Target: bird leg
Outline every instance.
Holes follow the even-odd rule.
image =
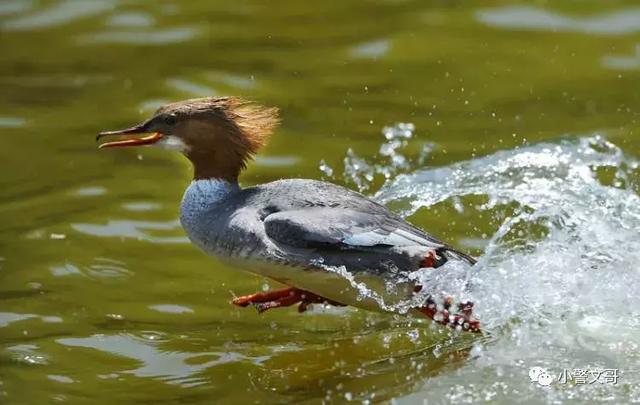
[[[249,306],[249,304],[269,302],[279,299],[288,297],[293,292],[294,288],[287,288],[283,289],[277,290],[272,291],[260,292],[249,295],[242,296],[234,298],[233,304],[243,307]]]
[[[318,303],[324,303],[336,306],[343,306],[343,304],[330,300],[307,291],[291,287],[273,291],[261,292],[235,298],[232,303],[239,306],[245,307],[252,303],[260,313],[273,308],[286,307],[299,303],[298,312],[305,312],[309,304]]]

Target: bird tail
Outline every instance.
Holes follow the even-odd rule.
[[[469,264],[469,265],[473,265],[477,263],[477,260],[469,255],[448,247],[444,247],[439,249],[437,253],[443,256],[448,259],[451,259],[463,261]]]

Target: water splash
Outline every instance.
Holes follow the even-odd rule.
[[[485,253],[470,280],[474,286],[473,299],[477,301],[485,322],[498,324],[514,316],[520,319],[542,319],[568,313],[617,314],[623,308],[637,307],[640,302],[634,292],[640,288],[640,276],[633,265],[640,260],[640,239],[637,232],[640,227],[640,199],[633,190],[638,161],[624,155],[619,148],[598,135],[574,140],[565,140],[557,144],[540,144],[514,150],[498,152],[486,157],[439,168],[429,169],[398,177],[383,187],[375,197],[383,203],[405,203],[404,215],[410,215],[420,208],[473,195],[485,197],[485,203],[470,207],[476,214],[503,219],[490,239]],[[639,321],[637,312],[630,317],[630,321]]]
[[[324,160],[322,160],[320,161],[319,166],[319,170],[323,172],[327,177],[332,177],[333,175],[333,168],[330,167]]]
[[[343,160],[343,178],[346,183],[354,185],[361,192],[370,190],[377,179],[387,180],[399,173],[405,172],[413,168],[412,160],[402,152],[414,135],[415,127],[413,123],[398,123],[383,128],[382,133],[386,141],[381,144],[377,154],[369,158],[360,157],[353,149],[349,148]],[[423,164],[433,148],[433,144],[425,144],[417,160],[417,164]],[[320,162],[319,168],[328,178],[333,178],[334,170],[323,161]]]
[[[407,217],[421,208],[446,203],[465,215],[493,217],[497,225],[478,264],[472,268],[455,263],[448,263],[445,271],[418,271],[405,274],[403,281],[412,281],[428,287],[412,298],[398,303],[390,303],[380,294],[354,278],[345,269],[332,269],[344,277],[365,297],[373,299],[385,310],[403,313],[421,303],[427,295],[451,295],[458,300],[469,299],[477,303],[477,312],[486,326],[495,327],[513,321],[540,321],[557,319],[568,314],[601,316],[614,319],[624,310],[627,324],[640,324],[640,301],[636,293],[640,288],[640,275],[633,264],[640,261],[640,199],[635,191],[639,161],[624,155],[621,149],[598,135],[498,152],[488,156],[443,167],[426,169],[398,176],[384,186],[374,197],[382,203],[395,206]],[[485,202],[475,205],[462,203],[469,196],[482,197]],[[392,172],[402,166],[402,160],[395,159],[387,169]],[[386,138],[395,143],[397,136],[392,134]],[[380,150],[390,146],[387,142]]]
[[[629,265],[639,259],[637,231],[640,227],[640,212],[633,173],[638,167],[638,161],[625,156],[620,149],[599,135],[496,152],[488,156],[443,167],[425,169],[397,176],[382,187],[374,198],[401,211],[407,217],[419,209],[446,202],[461,214],[493,217],[498,224],[478,265],[471,272],[467,267],[451,263],[446,271],[432,272],[419,271],[405,275],[406,279],[430,287],[409,300],[392,304],[361,282],[351,279],[344,269],[333,270],[346,278],[363,296],[376,300],[383,309],[404,312],[420,303],[429,294],[452,295],[459,300],[470,299],[478,302],[485,324],[499,325],[511,318],[536,318],[558,307],[580,312],[588,308],[603,310],[602,303],[595,303],[585,292],[595,295],[603,286],[591,283],[587,291],[585,284],[593,267],[606,266],[610,269],[608,286],[618,302],[606,301],[610,309],[631,305],[635,298],[624,294],[617,294],[615,290],[630,285],[640,285],[640,280]],[[382,130],[387,141],[381,145],[379,155],[390,158],[384,163],[370,164],[349,150],[345,159],[345,174],[362,190],[368,187],[377,173],[390,177],[410,166],[406,157],[398,152],[411,139],[415,128],[410,124],[399,124]],[[469,205],[462,202],[470,196],[481,197],[486,201],[478,205]],[[577,298],[568,301],[567,294]],[[473,286],[473,291],[466,291],[469,285]]]
[[[476,381],[487,373],[497,373],[503,386],[501,393],[508,399],[516,395],[552,402],[570,398],[580,390],[580,397],[625,399],[637,387],[638,377],[631,372],[640,358],[640,272],[636,264],[640,262],[640,199],[639,194],[640,162],[600,135],[594,135],[526,146],[447,166],[423,169],[399,175],[386,183],[374,198],[407,216],[423,208],[446,206],[466,218],[491,218],[486,247],[477,265],[470,269],[450,262],[438,271],[422,272],[406,275],[417,278],[431,292],[446,292],[458,300],[469,299],[476,303],[475,313],[492,338],[474,349],[474,359],[458,371],[455,380],[435,378],[425,384],[429,395],[476,402],[490,394],[497,395],[493,387],[468,387],[464,381]],[[569,389],[557,384],[546,392],[546,399],[540,399],[539,387],[530,384],[527,373],[530,366],[544,366],[557,375],[561,368],[615,368],[627,373],[627,380],[616,386],[582,386]],[[386,309],[400,309],[416,303],[411,299],[391,306],[382,299],[380,305]],[[366,285],[354,284],[365,296],[380,300]]]

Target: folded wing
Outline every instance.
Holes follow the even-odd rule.
[[[369,213],[347,208],[311,207],[302,209],[283,211],[270,214],[264,220],[266,234],[275,242],[297,248],[313,249],[320,252],[330,260],[336,252],[341,252],[342,258],[346,259],[345,253],[360,253],[358,260],[371,269],[381,262],[394,262],[400,270],[414,270],[419,267],[420,260],[431,251],[447,257],[439,265],[445,262],[447,258],[461,259],[473,264],[475,260],[450,248],[442,242],[400,218],[386,212]]]

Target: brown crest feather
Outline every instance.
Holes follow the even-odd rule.
[[[186,119],[183,138],[192,150],[186,155],[194,164],[196,178],[218,176],[234,180],[246,166],[247,162],[267,143],[274,128],[279,124],[278,109],[266,107],[237,97],[208,97],[188,100],[165,105],[157,111],[155,115],[174,114],[179,118]]]

